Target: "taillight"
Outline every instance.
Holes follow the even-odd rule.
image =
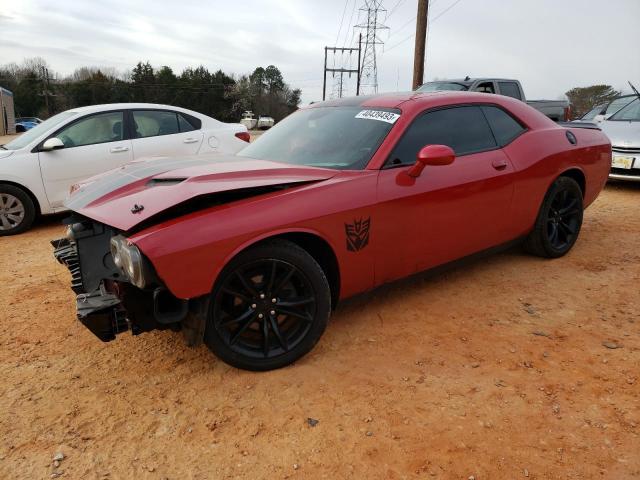
[[[246,142],[250,142],[251,138],[249,132],[239,132],[235,134],[236,137]]]

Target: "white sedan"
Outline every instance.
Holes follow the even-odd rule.
[[[227,124],[190,110],[163,105],[126,103],[93,106],[74,109],[57,114],[9,143],[0,147],[0,236],[16,234],[27,230],[39,214],[45,215],[65,211],[63,204],[71,186],[87,178],[123,165],[139,158],[158,156],[185,156],[216,152],[225,153],[236,153],[246,146],[250,138],[246,127],[240,124]]]

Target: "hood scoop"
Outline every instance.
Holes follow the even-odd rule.
[[[170,186],[177,185],[187,180],[187,177],[181,178],[153,178],[145,185],[150,188],[161,186]]]

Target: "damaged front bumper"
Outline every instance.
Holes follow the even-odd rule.
[[[112,267],[105,260],[110,253],[100,254],[100,250],[92,250],[89,258],[81,258],[76,241],[65,238],[51,242],[56,260],[67,267],[71,274],[71,288],[77,295],[77,319],[104,343],[115,340],[116,336],[129,330],[135,335],[156,330],[182,330],[189,345],[194,346],[202,343],[208,307],[208,297],[189,301],[177,299],[161,285],[147,291],[137,288],[129,283],[116,280],[112,277],[102,278],[99,282],[97,288],[86,288],[88,284],[92,286],[97,282],[89,275],[107,265],[108,270]],[[89,276],[88,281],[83,279],[83,267],[90,271],[85,277]],[[94,265],[96,258],[100,258],[100,265]]]
[[[125,310],[121,307],[121,301],[113,294],[106,292],[102,286],[99,290],[90,294],[81,294],[77,296],[77,316],[81,323],[87,327],[91,332],[104,342],[108,342],[114,340],[118,334],[129,330],[129,323],[127,319]]]
[[[114,340],[118,334],[129,330],[129,325],[121,301],[115,293],[107,292],[103,283],[95,292],[85,293],[83,285],[79,259],[76,243],[66,239],[59,239],[51,242],[54,249],[54,256],[58,262],[64,265],[69,269],[72,278],[71,289],[77,294],[76,303],[78,320],[103,342],[108,342]]]

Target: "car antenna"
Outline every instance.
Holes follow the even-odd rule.
[[[469,81],[470,80],[470,76],[467,75],[465,78],[465,81]]]
[[[640,98],[640,93],[629,80],[628,82],[629,84],[635,94]]]

